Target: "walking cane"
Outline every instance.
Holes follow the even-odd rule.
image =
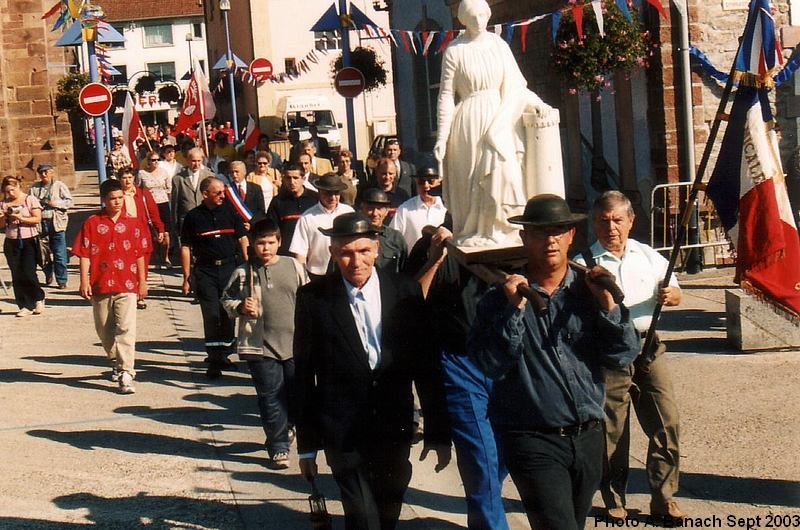
[[[313,530],[332,530],[331,518],[327,510],[326,505],[325,498],[319,490],[316,483],[316,478],[311,479],[312,494],[308,498],[310,510],[310,518]]]

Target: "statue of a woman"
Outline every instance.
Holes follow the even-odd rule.
[[[509,47],[499,36],[485,30],[492,11],[485,0],[462,0],[457,16],[467,30],[449,45],[444,54],[438,105],[438,137],[433,153],[442,165],[445,203],[453,218],[453,231],[457,243],[464,246],[492,246],[518,243],[518,228],[506,222],[509,216],[520,214],[527,200],[522,175],[522,156],[524,152],[524,130],[521,118],[524,112],[544,113],[550,109],[536,94],[529,90]]]

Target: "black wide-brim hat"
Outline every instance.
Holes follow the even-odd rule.
[[[365,203],[381,205],[391,205],[391,200],[386,192],[379,188],[369,188],[364,190],[361,197],[361,204]]]
[[[362,214],[357,212],[351,212],[337,216],[333,221],[331,229],[319,228],[320,232],[327,236],[334,238],[361,236],[370,236],[379,235],[383,232],[383,228],[372,224],[370,220]]]
[[[553,194],[539,194],[528,200],[522,215],[513,216],[508,218],[508,222],[521,225],[530,226],[553,226],[574,225],[586,220],[587,216],[584,214],[578,214],[572,213],[566,201],[562,198]]]
[[[334,192],[341,192],[347,189],[347,185],[342,180],[340,176],[335,173],[328,173],[323,175],[313,182],[313,184],[318,190],[322,190]]]

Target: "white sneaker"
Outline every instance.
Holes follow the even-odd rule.
[[[41,314],[43,311],[45,307],[45,303],[44,299],[41,300],[36,302],[35,307],[32,312],[32,314],[37,315]]]
[[[16,313],[16,317],[20,318],[29,316],[33,314],[35,312],[27,308],[22,308]]]
[[[121,376],[122,372],[121,370],[116,367],[113,367],[110,379],[113,382],[118,382]]]
[[[133,380],[133,376],[128,372],[122,372],[119,379],[119,389],[122,394],[132,394],[136,392]]]

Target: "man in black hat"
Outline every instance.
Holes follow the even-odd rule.
[[[490,411],[506,465],[519,492],[533,528],[568,530],[582,529],[594,494],[601,480],[604,445],[603,422],[603,367],[618,368],[629,364],[639,352],[640,340],[626,307],[615,303],[610,293],[598,285],[597,280],[610,274],[600,267],[593,267],[583,278],[569,267],[567,254],[575,234],[575,225],[586,220],[585,214],[572,214],[565,200],[555,195],[541,194],[529,200],[522,215],[509,218],[510,222],[522,225],[521,236],[528,262],[524,273],[509,275],[503,285],[490,289],[480,302],[467,345],[468,352],[478,366],[495,380]],[[542,297],[548,308],[538,313],[517,290],[521,287],[530,287]]]
[[[289,249],[289,253],[306,266],[307,271],[312,279],[324,275],[327,270],[331,254],[329,250],[330,240],[320,229],[326,229],[332,226],[334,218],[342,214],[353,212],[353,208],[340,202],[341,192],[346,189],[346,185],[336,173],[327,173],[315,181],[319,196],[319,203],[305,211],[297,222]]]
[[[439,226],[444,222],[447,211],[440,196],[432,195],[433,190],[440,185],[440,178],[437,169],[428,166],[420,168],[416,176],[416,195],[405,201],[398,207],[390,225],[401,233],[405,239],[408,247],[412,249],[414,245],[422,236],[422,229],[426,226]]]
[[[449,433],[439,367],[427,337],[427,316],[419,285],[413,280],[375,269],[380,229],[359,213],[348,213],[335,218],[332,228],[319,230],[331,239],[331,254],[337,265],[337,271],[298,289],[295,318],[294,355],[298,410],[296,425],[301,474],[310,481],[317,474],[316,453],[322,448],[340,489],[347,528],[390,530],[396,526],[411,473],[410,454],[413,414],[412,381],[416,383],[430,425],[426,430],[422,459],[433,449],[438,457],[437,471],[444,468],[450,460]]]
[[[379,243],[378,256],[375,263],[376,267],[381,269],[399,273],[403,268],[408,255],[408,250],[405,240],[400,232],[383,224],[392,201],[385,192],[377,188],[370,188],[363,192],[359,209],[374,225],[384,227],[379,236]]]

